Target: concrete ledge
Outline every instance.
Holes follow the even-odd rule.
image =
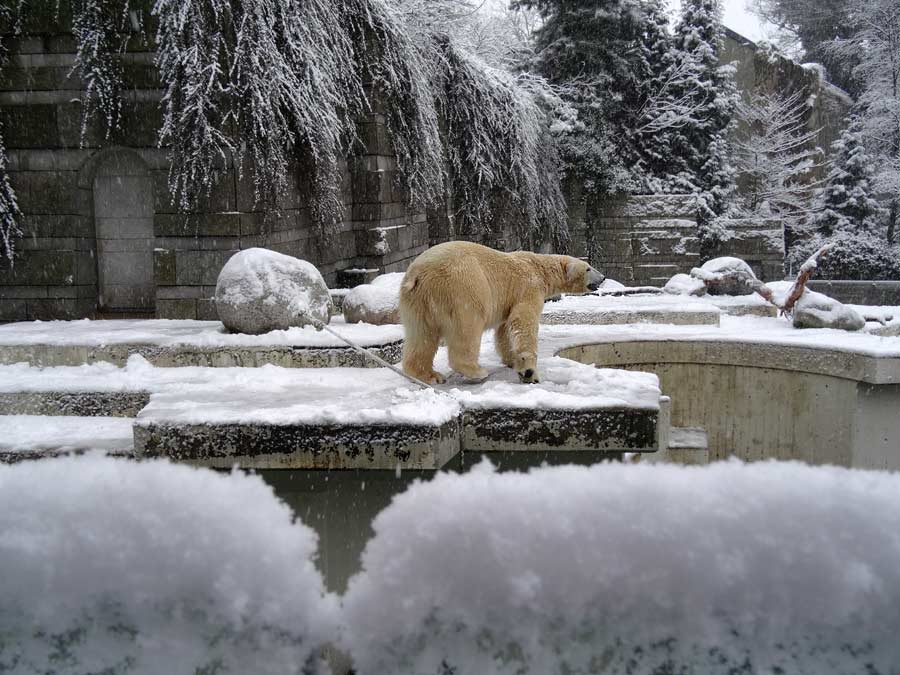
[[[583,311],[571,311],[550,309],[541,314],[540,323],[547,325],[609,325],[646,323],[684,325],[702,325],[719,326],[720,312],[693,311],[689,312],[641,310]]]
[[[690,340],[614,341],[564,348],[559,352],[559,356],[583,363],[592,363],[609,367],[658,363],[687,363],[744,366],[784,370],[817,374],[875,384],[900,383],[900,358],[886,358],[845,351],[807,346],[767,344],[750,342],[720,341],[694,338]]]
[[[0,393],[0,415],[82,416],[87,417],[136,417],[139,411],[149,402],[149,392],[42,392]]]
[[[466,410],[463,414],[462,433],[463,451],[493,451],[602,450],[612,452],[628,450],[656,451],[658,412],[634,409],[606,409],[575,410],[483,409]]]
[[[24,362],[43,367],[58,366],[73,366],[106,361],[122,367],[131,355],[140,355],[156,366],[165,367],[199,366],[210,367],[257,367],[268,364],[292,368],[351,367],[380,367],[349,347],[309,347],[287,346],[265,347],[199,347],[188,345],[159,346],[135,344],[117,344],[104,346],[27,344],[23,345],[0,345],[0,364],[11,364]],[[367,347],[383,359],[391,363],[400,362],[403,340]]]
[[[324,426],[312,425],[218,424],[175,425],[162,423],[137,423],[134,428],[134,454],[139,457],[165,456],[171,459],[214,468],[230,468],[236,464],[246,469],[416,469],[437,470],[459,453],[459,421],[453,420],[440,426],[392,425]]]

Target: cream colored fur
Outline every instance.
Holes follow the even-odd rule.
[[[496,348],[504,364],[515,369],[524,383],[537,381],[537,339],[539,318],[546,298],[562,293],[583,293],[604,279],[585,262],[568,256],[537,254],[529,252],[504,253],[471,242],[453,241],[432,247],[416,258],[407,271],[400,290],[400,313],[405,332],[403,368],[408,374],[430,383],[443,383],[444,377],[433,369],[433,360],[441,340],[446,341],[451,368],[469,379],[484,379],[488,373],[478,363],[482,333],[496,328]]]

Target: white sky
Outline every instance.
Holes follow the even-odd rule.
[[[760,19],[747,9],[748,0],[722,0],[724,7],[724,24],[731,29],[745,37],[755,41],[774,38],[772,27],[762,23]],[[681,5],[681,0],[669,0],[673,13],[677,14]]]

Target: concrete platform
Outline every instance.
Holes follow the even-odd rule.
[[[417,389],[388,369],[286,369],[269,365],[259,368],[156,368],[140,357],[132,357],[124,369],[105,362],[75,367],[0,366],[0,413],[63,414],[138,416],[133,431],[135,456],[162,456],[211,467],[316,469],[437,470],[463,450],[564,450],[615,453],[627,449],[655,450],[659,424],[659,387],[655,375],[598,369],[550,356],[543,361],[541,384],[520,385],[511,369],[498,367],[486,382],[474,384],[452,381],[438,391]]]
[[[587,294],[578,296],[565,296],[557,302],[546,303],[540,321],[546,325],[605,325],[647,323],[682,325],[695,325],[718,326],[722,310],[712,304],[697,298],[656,294],[636,294],[621,296]]]
[[[0,419],[0,462],[28,460],[73,453],[78,454],[89,451],[98,451],[114,455],[131,455],[133,449],[132,420],[119,418],[65,416],[50,418],[26,415],[2,415]]]
[[[373,367],[373,363],[330,334],[316,331],[311,327],[272,332],[257,336],[227,333],[220,322],[207,321],[145,320],[115,320],[93,321],[24,322],[0,325],[0,364],[27,363],[42,366],[73,366],[101,362],[124,365],[131,356],[140,355],[152,364],[162,367],[202,366],[207,367],[257,367],[268,364],[294,368],[348,367]],[[373,326],[366,324],[345,324],[342,317],[333,317],[330,326],[355,342],[370,349],[388,362],[397,363],[401,357],[403,333],[401,325]]]

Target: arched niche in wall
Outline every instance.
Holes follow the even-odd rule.
[[[153,268],[154,232],[154,186],[152,177],[145,162],[134,152],[123,148],[113,148],[102,152],[92,164],[90,183],[97,245],[98,303],[101,310],[112,311],[141,311],[152,312],[155,308],[156,291]]]

